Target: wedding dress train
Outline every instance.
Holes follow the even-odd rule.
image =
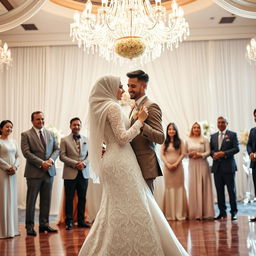
[[[109,107],[107,122],[105,128],[104,138],[107,145],[107,150],[103,157],[102,167],[100,177],[100,181],[103,186],[103,191],[101,205],[93,225],[79,253],[80,256],[164,256],[188,255],[177,239],[156,202],[151,192],[147,186],[142,176],[140,168],[129,142],[140,133],[141,123],[138,119],[132,127],[126,130],[125,125],[125,118],[118,104],[114,104]]]

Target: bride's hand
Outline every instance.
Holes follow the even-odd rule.
[[[142,106],[138,114],[138,121],[139,119],[142,123],[143,122],[147,119],[148,115],[148,111],[146,107],[143,106],[143,108]]]

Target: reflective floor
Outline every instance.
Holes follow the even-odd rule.
[[[239,216],[237,221],[231,221],[230,219],[218,221],[171,221],[170,224],[174,232],[189,254],[193,256],[203,256],[207,255],[212,256],[225,256],[230,255],[234,256],[239,255],[243,256],[247,255],[252,256],[256,256],[256,223],[249,223],[249,216]],[[35,237],[27,237],[23,223],[20,226],[21,235],[17,237],[9,239],[0,239],[0,256],[23,256],[27,255],[31,256],[38,255],[46,256],[50,255],[59,256],[59,255],[74,256],[78,254],[79,250],[83,243],[84,239],[90,230],[76,227],[71,231],[66,231],[64,227],[58,227],[60,233],[54,234],[39,234]]]

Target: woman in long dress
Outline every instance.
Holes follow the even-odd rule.
[[[16,172],[19,165],[20,161],[16,144],[14,141],[9,139],[9,136],[12,132],[13,125],[11,121],[5,120],[0,123],[0,238],[7,238],[16,236],[20,234],[18,228],[18,218],[17,195],[17,191]]]
[[[165,142],[161,147],[161,158],[164,163],[164,169],[163,173],[165,186],[164,199],[164,213],[168,221],[169,220],[185,220],[188,216],[188,211],[187,198],[185,189],[184,184],[184,172],[182,163],[185,153],[185,146],[183,141],[179,138],[178,129],[174,123],[170,123],[167,127],[166,132],[166,138]]]
[[[147,109],[142,109],[138,115],[138,119],[131,128],[125,129],[125,123],[129,126],[129,121],[122,113],[118,101],[121,97],[123,90],[118,77],[107,76],[102,78],[96,83],[91,92],[89,100],[90,107],[89,110],[89,148],[91,169],[98,175],[103,187],[102,199],[100,208],[93,225],[79,253],[80,256],[111,256],[139,256],[188,255],[177,239],[153,197],[151,192],[143,179],[140,168],[129,142],[140,133],[140,129],[147,116]],[[101,159],[101,145],[103,141],[107,144],[107,150]]]
[[[186,149],[189,160],[189,219],[196,219],[200,220],[205,219],[214,219],[214,212],[213,195],[212,188],[211,175],[209,165],[207,158],[210,154],[210,145],[208,139],[201,135],[201,128],[199,123],[195,122],[191,129],[190,135],[186,141]]]

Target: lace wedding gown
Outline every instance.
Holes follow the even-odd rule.
[[[167,255],[169,256],[184,255],[188,255],[177,239],[157,204],[151,192],[147,186],[142,176],[140,168],[129,142],[140,133],[141,122],[137,120],[132,127],[126,130],[124,116],[119,105],[114,104],[109,107],[108,114],[108,120],[106,124],[104,138],[107,145],[107,152],[104,154],[100,179],[103,186],[103,191],[101,205],[93,225],[79,253],[80,256],[157,256]]]

